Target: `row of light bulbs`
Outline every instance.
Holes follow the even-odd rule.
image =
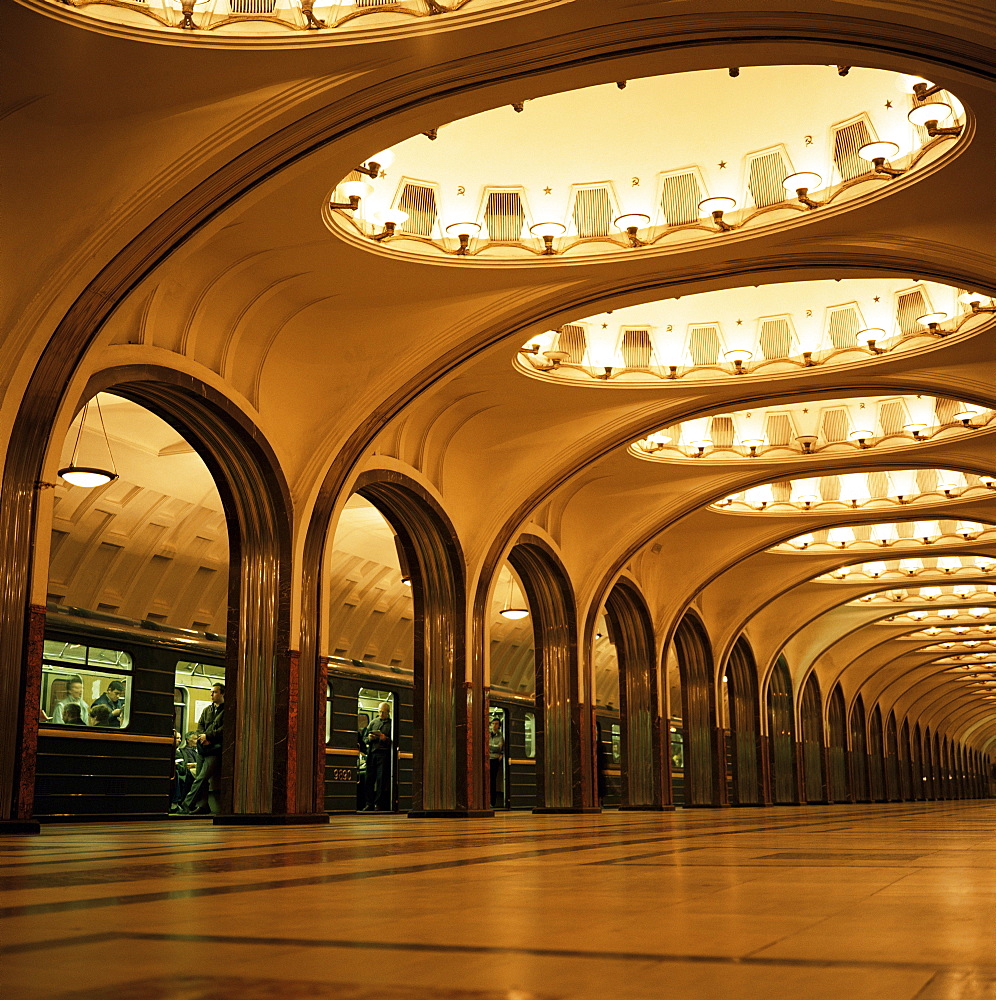
[[[885,546],[900,541],[918,541],[928,545],[941,538],[946,537],[938,521],[921,521],[912,523],[912,536],[900,536],[895,523],[876,524],[869,526],[869,542]],[[843,548],[858,540],[852,527],[843,526],[827,529],[825,543]],[[953,533],[965,540],[973,540],[993,526],[976,522],[959,521]],[[808,533],[796,537],[784,543],[800,550],[805,550],[817,542],[814,534]]]
[[[989,585],[958,585],[951,588],[949,593],[945,591],[940,587],[923,587],[910,590],[894,590],[862,595],[857,600],[864,602],[879,601],[901,602],[908,600],[917,600],[932,601],[953,596],[963,600],[973,597],[987,597],[996,593],[996,587]],[[957,614],[957,609],[944,609],[948,611]]]
[[[837,579],[844,579],[852,574],[856,574],[875,579],[889,572],[899,572],[910,576],[937,571],[948,574],[964,569],[989,573],[996,567],[996,558],[983,556],[976,557],[974,563],[963,560],[958,557],[941,557],[936,560],[937,568],[925,566],[919,559],[903,559],[891,566],[882,561],[875,561],[853,566],[840,567],[832,571],[830,575]]]
[[[942,135],[958,135],[964,126],[958,125],[943,127],[939,124],[953,116],[952,106],[943,102],[920,103],[909,112],[908,119],[913,125],[925,127],[931,137]],[[811,210],[823,205],[810,197],[810,192],[821,190],[823,183],[822,175],[812,171],[800,171],[786,176],[782,182],[783,188]],[[901,148],[896,142],[877,140],[861,146],[857,152],[860,157],[871,163],[874,171],[891,176],[898,176],[906,171],[888,165],[886,161],[896,156]],[[712,220],[720,232],[736,229],[723,217],[737,207],[736,199],[729,196],[711,196],[697,203],[701,218]],[[631,247],[641,247],[647,244],[638,234],[651,224],[651,217],[645,213],[631,212],[616,217],[613,221],[619,232],[627,236]],[[444,227],[445,235],[458,240],[457,255],[469,254],[471,239],[479,237],[484,227],[478,221],[454,221]],[[543,240],[543,255],[555,255],[554,240],[568,232],[564,222],[550,220],[534,223],[528,228],[532,235]],[[356,212],[362,200],[374,192],[368,181],[354,180],[341,183],[338,190],[349,200],[345,203],[332,203],[331,207]],[[409,214],[398,208],[386,208],[373,213],[372,220],[385,228],[374,236],[374,240],[385,240],[396,234],[397,227],[409,219]],[[385,150],[371,158],[357,170],[375,180],[394,160],[393,151]],[[875,331],[882,335],[877,339],[884,339],[884,331]]]

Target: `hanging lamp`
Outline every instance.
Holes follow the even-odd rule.
[[[504,617],[511,620],[520,620],[529,616],[529,609],[521,607],[514,607],[512,604],[512,576],[510,572],[509,576],[507,597],[502,608],[499,613]]]
[[[111,469],[107,470],[98,466],[89,466],[76,463],[82,434],[85,425],[91,401],[87,401],[84,406],[69,465],[58,470],[58,475],[71,484],[85,488],[92,488],[108,484],[119,478],[115,468],[98,398],[94,396],[92,402],[95,403],[101,430]]]

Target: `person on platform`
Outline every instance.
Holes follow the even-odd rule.
[[[499,804],[499,793],[498,789],[499,779],[503,770],[505,742],[501,730],[501,719],[497,717],[492,717],[490,724],[488,737],[490,804],[493,809]]]
[[[111,680],[106,689],[91,705],[91,713],[100,705],[108,707],[109,713],[109,721],[105,724],[110,727],[120,728],[124,711],[124,702],[123,698],[125,687],[124,682],[117,680]]]
[[[386,702],[381,702],[378,707],[378,716],[370,722],[364,731],[364,739],[367,754],[366,773],[366,783],[367,801],[363,811],[387,811],[391,810],[392,790],[393,737],[393,725],[390,713],[390,705]]]
[[[83,682],[81,676],[73,675],[66,680],[67,695],[55,705],[52,722],[56,724],[65,724],[64,713],[66,706],[73,704],[79,706],[82,725],[89,725],[89,720],[87,708],[83,700]]]
[[[224,684],[216,683],[212,687],[210,704],[204,709],[198,722],[198,733],[197,742],[201,757],[191,789],[181,805],[181,811],[190,814],[206,815],[220,812],[218,794],[223,734],[224,712]]]

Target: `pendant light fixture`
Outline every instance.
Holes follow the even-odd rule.
[[[91,488],[108,484],[119,478],[115,468],[98,398],[96,396],[84,405],[69,465],[58,470],[58,475],[71,484],[85,488]],[[98,466],[89,466],[76,463],[81,439],[86,423],[91,401],[95,404],[100,424],[100,428],[111,469],[107,470]]]
[[[528,608],[512,606],[512,592],[513,586],[512,575],[510,571],[508,582],[508,590],[506,598],[502,608],[499,613],[504,617],[511,620],[520,620],[529,616]]]

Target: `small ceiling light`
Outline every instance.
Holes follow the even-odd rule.
[[[628,213],[614,219],[614,224],[629,237],[631,247],[640,247],[646,245],[645,241],[640,240],[637,235],[639,229],[646,227],[651,221],[649,216],[641,213]]]
[[[802,434],[796,436],[796,441],[802,446],[803,452],[807,454],[811,453],[813,447],[817,442],[818,436],[814,434]]]
[[[344,203],[330,202],[328,208],[358,211],[361,199],[372,193],[373,187],[368,182],[355,180],[345,182],[339,185],[339,191],[349,200]]]
[[[952,115],[951,105],[941,102],[920,103],[908,113],[908,120],[914,125],[926,128],[929,136],[934,137],[945,135],[956,136],[960,134],[964,126],[958,125],[946,127],[940,127],[939,122],[949,119]]]
[[[863,449],[869,447],[867,443],[868,439],[874,437],[874,431],[870,429],[862,429],[858,428],[850,432],[849,436],[849,440],[854,441]]]
[[[982,306],[982,300],[987,297],[981,293],[968,291],[959,296],[959,301],[964,304],[969,305],[974,313],[989,312],[996,312],[996,305],[992,304],[992,299],[990,296],[990,304],[986,306]]]
[[[736,205],[736,200],[732,198],[723,196],[724,197],[713,197],[705,199],[697,205],[703,216],[711,216],[720,231],[729,231],[736,228],[723,220],[724,213],[733,210]]]
[[[972,426],[972,422],[984,411],[976,407],[969,404],[965,404],[959,411],[954,414],[954,419],[960,421],[965,427]]]
[[[885,339],[887,335],[885,330],[881,328],[866,328],[859,331],[856,335],[856,339],[874,353],[878,354],[884,353],[883,349],[877,347],[876,344]]]
[[[858,156],[872,163],[875,172],[885,174],[892,177],[899,176],[906,171],[892,167],[886,165],[886,161],[899,152],[899,147],[896,143],[889,141],[874,141],[861,146],[858,150]]]
[[[946,312],[933,312],[917,317],[917,322],[928,328],[929,332],[939,335],[939,324],[947,318]]]
[[[530,226],[530,232],[536,236],[542,237],[544,244],[543,255],[555,255],[556,251],[553,246],[553,241],[555,237],[562,235],[566,232],[566,226],[559,222],[541,222]]]
[[[69,465],[58,470],[58,475],[71,484],[85,488],[92,488],[109,484],[119,478],[114,464],[98,398],[95,396],[84,405]],[[111,468],[107,470],[97,466],[77,465],[77,458],[81,437],[85,426],[91,402],[95,404],[100,424],[101,432]]]
[[[459,238],[459,247],[456,251],[456,255],[465,255],[469,253],[469,242],[471,238],[476,236],[480,233],[482,226],[476,222],[458,222],[446,226],[445,231],[447,235]]]
[[[912,84],[912,92],[918,101],[923,101],[930,97],[940,92],[943,88],[921,78],[917,78]]]
[[[814,536],[811,534],[805,534],[794,539],[792,544],[799,548],[804,549],[808,547],[814,540]]]
[[[383,173],[394,161],[394,153],[389,149],[376,154],[370,158],[362,165],[356,169],[357,172],[362,173],[368,176],[372,179],[376,179],[384,174]]]
[[[822,177],[818,173],[805,171],[794,173],[783,179],[783,186],[786,191],[795,191],[797,200],[811,209],[819,208],[823,203],[812,200],[807,193],[811,190],[818,190],[822,184]]]
[[[927,429],[927,425],[924,423],[914,422],[903,425],[903,430],[911,434],[914,440],[923,440],[923,432]]]
[[[991,488],[996,488],[996,477],[985,475],[978,476],[978,478],[981,485]]]
[[[382,232],[371,237],[376,241],[383,241],[394,236],[395,232],[397,226],[404,223],[408,218],[408,213],[398,209],[385,209],[375,215],[375,221],[379,221],[383,224],[384,228]]]
[[[751,359],[753,353],[749,350],[737,349],[724,352],[724,358],[734,364],[735,374],[740,375],[746,374],[746,370],[744,367],[745,362]]]

